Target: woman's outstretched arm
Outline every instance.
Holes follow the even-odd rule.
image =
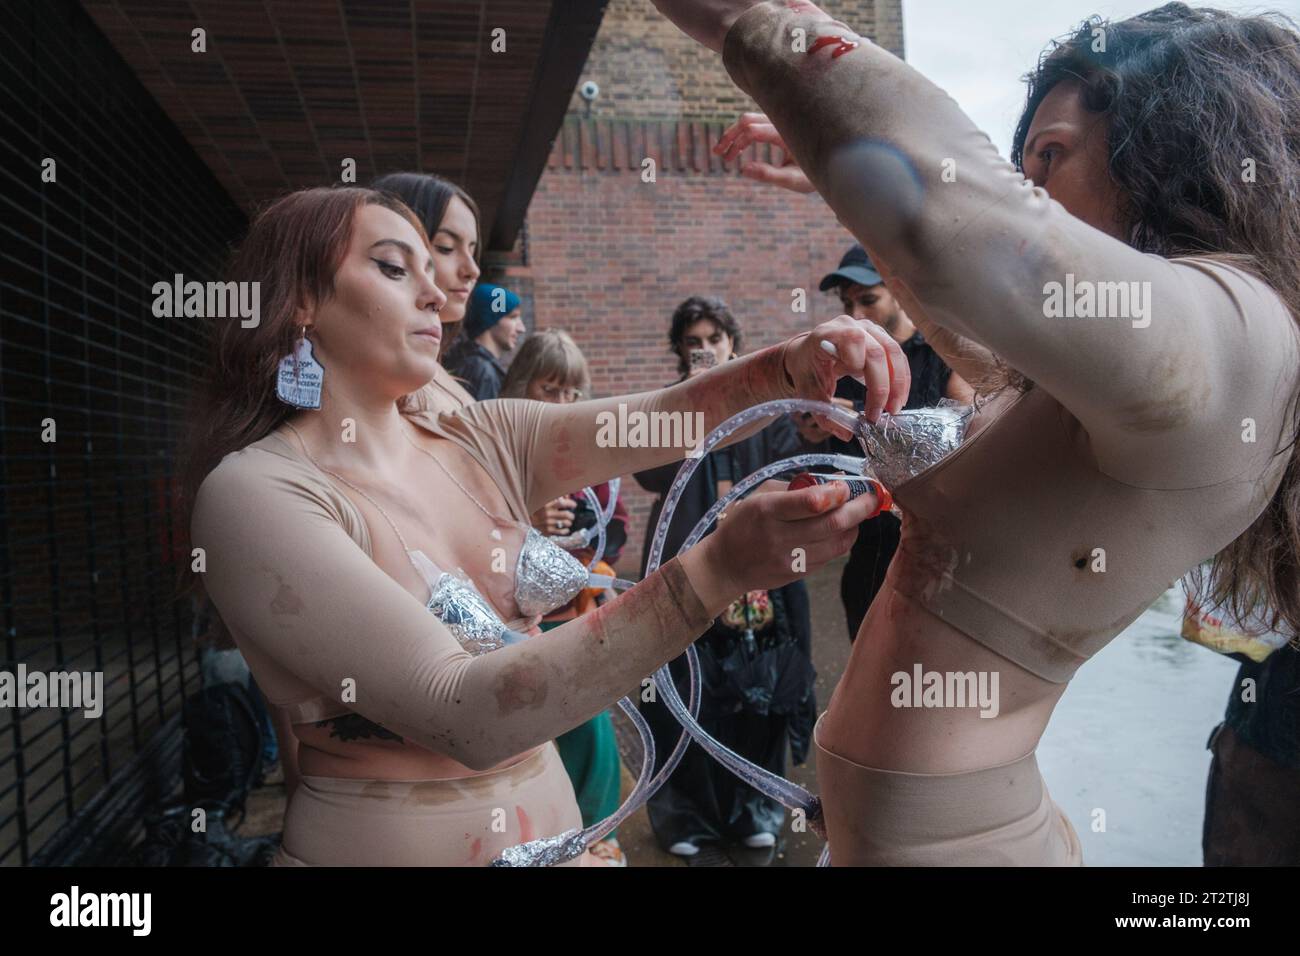
[[[1132,483],[1184,487],[1212,483],[1245,470],[1240,436],[1243,418],[1254,418],[1261,432],[1277,435],[1283,425],[1274,395],[1289,391],[1296,352],[1293,322],[1267,286],[1234,270],[1202,260],[1178,262],[1144,254],[1074,217],[1010,165],[946,93],[899,59],[806,2],[655,0],[657,6],[695,37],[722,49],[728,72],[771,118],[815,188],[866,248],[903,302],[915,302],[931,322],[979,344],[1046,389],[1083,423],[1103,470]],[[1246,451],[1269,453],[1264,440]]]
[[[898,411],[905,403],[910,385],[910,368],[895,340],[874,325],[843,316],[782,343],[727,362],[706,373],[656,391],[564,405],[546,404],[531,414],[538,423],[518,452],[524,461],[532,462],[529,502],[550,500],[559,491],[683,460],[691,448],[662,438],[689,431],[697,444],[713,428],[736,413],[765,401],[797,397],[829,401],[839,377],[854,374],[868,383],[867,416],[874,419],[881,410]],[[637,436],[621,424],[639,422],[643,425],[642,437],[653,440],[651,445],[635,444]],[[768,419],[734,434],[729,444],[766,427]],[[834,358],[819,346],[823,340],[833,343],[840,354]]]
[[[324,695],[336,695],[364,717],[419,745],[481,770],[570,730],[637,688],[644,677],[685,649],[739,592],[792,581],[790,550],[804,548],[809,571],[846,550],[870,507],[866,497],[838,506],[844,496],[839,487],[804,490],[739,504],[737,521],[672,561],[616,600],[539,638],[473,657],[423,604],[372,561],[343,528],[335,503],[284,459],[258,448],[230,454],[204,481],[196,498],[191,541],[204,552],[206,591],[233,634]],[[355,698],[343,698],[344,687],[354,688]]]

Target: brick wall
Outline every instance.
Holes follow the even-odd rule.
[[[723,167],[708,151],[727,124],[753,104],[734,87],[717,57],[690,41],[659,16],[647,0],[612,0],[582,78],[600,83],[601,95],[589,106],[576,95],[532,202],[519,248],[491,265],[488,273],[523,294],[529,327],[562,327],[573,335],[591,364],[595,395],[615,395],[660,387],[677,380],[676,360],[666,349],[672,309],[690,294],[715,295],[727,300],[744,331],[743,353],[778,342],[839,313],[838,299],[816,291],[817,284],[853,240],[820,199],[760,186]],[[823,8],[901,55],[902,28],[900,0],[823,0]],[[637,574],[651,497],[627,477],[623,486],[633,525],[618,569],[627,576]],[[792,312],[792,289],[806,289],[807,312]],[[642,182],[642,159],[655,159],[656,182]]]
[[[596,81],[601,93],[590,106],[575,92],[570,108],[574,114],[596,118],[662,118],[709,119],[727,117],[754,107],[752,101],[733,85],[717,55],[686,38],[646,0],[611,0],[580,82]],[[819,7],[897,55],[903,56],[901,0],[820,0]]]

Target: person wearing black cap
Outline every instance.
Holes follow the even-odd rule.
[[[905,409],[932,407],[945,397],[966,403],[973,400],[974,390],[952,370],[921,335],[887,287],[862,246],[854,245],[845,254],[836,269],[821,280],[819,290],[837,292],[845,313],[857,319],[871,320],[882,327],[899,343],[911,369],[912,381]],[[895,515],[887,512],[863,523],[841,578],[841,597],[844,605],[850,641],[854,639],[870,605],[881,586],[900,539],[901,523]],[[835,452],[861,457],[861,447],[855,442],[846,444],[825,431],[807,414],[795,417],[800,433],[807,443],[828,441]],[[865,386],[852,378],[843,378],[837,383],[835,402],[862,411],[865,399]]]
[[[501,356],[513,349],[524,330],[524,324],[520,315],[521,299],[517,294],[503,287],[489,283],[478,283],[470,294],[462,329],[462,337],[448,353],[446,365],[450,371],[465,382],[467,388],[477,402],[497,398],[507,371],[500,361]]]

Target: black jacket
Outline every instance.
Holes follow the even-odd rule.
[[[799,764],[806,759],[816,718],[815,673],[811,658],[811,627],[808,594],[802,580],[770,591],[774,622],[751,647],[736,632],[717,623],[695,643],[701,662],[704,689],[700,717],[744,711],[757,714],[787,715],[792,758]],[[667,535],[660,564],[676,555],[687,535],[716,500],[717,481],[728,480],[735,484],[763,466],[806,450],[788,416],[783,415],[763,430],[731,446],[709,453],[699,465],[680,498]],[[640,486],[658,495],[649,519],[641,568],[644,575],[654,530],[666,495],[683,463],[678,462],[634,474]],[[685,698],[684,659],[679,659],[671,669]]]
[[[507,371],[495,356],[475,341],[463,341],[454,345],[447,357],[447,369],[454,375],[464,381],[467,389],[477,402],[497,398]]]

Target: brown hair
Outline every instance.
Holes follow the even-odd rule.
[[[1141,251],[1168,257],[1202,255],[1248,271],[1273,288],[1294,316],[1300,316],[1300,35],[1282,15],[1236,16],[1217,10],[1172,3],[1114,24],[1094,16],[1044,54],[1028,81],[1027,103],[1014,137],[1012,159],[1022,171],[1026,137],[1038,105],[1060,81],[1079,81],[1085,106],[1108,120],[1109,174],[1120,188],[1128,244]],[[1289,456],[1287,468],[1272,501],[1251,527],[1188,578],[1194,598],[1203,608],[1222,607],[1244,625],[1257,610],[1275,631],[1300,634],[1300,433],[1292,430],[1276,454]],[[1300,428],[1300,393],[1289,397],[1289,413]],[[1024,388],[1031,384],[1009,369],[1006,383]],[[1247,158],[1256,172],[1253,181],[1242,175]]]
[[[180,527],[187,540],[195,497],[203,480],[226,455],[268,435],[295,411],[276,395],[276,375],[280,359],[291,351],[301,332],[294,318],[298,309],[312,309],[333,295],[335,274],[346,251],[357,211],[364,205],[379,205],[404,217],[428,243],[420,222],[404,204],[386,193],[359,187],[309,188],[278,199],[255,216],[243,244],[234,252],[227,269],[227,280],[260,284],[260,322],[249,329],[232,319],[209,319],[210,354],[205,378],[191,397],[188,434],[180,455]],[[201,581],[183,561],[178,586],[182,592],[201,592]]]
[[[529,385],[536,380],[559,380],[564,386],[580,388],[584,393],[591,387],[588,365],[582,352],[568,333],[558,329],[547,329],[533,333],[522,345],[510,365],[500,391],[500,397],[526,398]]]

